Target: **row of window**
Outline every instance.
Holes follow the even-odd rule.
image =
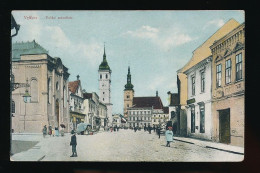
[[[242,53],[241,53],[237,55],[236,56],[236,61],[235,59],[236,63],[235,61],[236,65],[235,67],[236,69],[236,73],[235,80],[238,81],[242,79]],[[231,67],[232,62],[231,59],[227,59],[229,60],[226,60],[225,71],[225,82],[226,84],[230,84],[231,82],[231,75],[232,65]],[[216,85],[217,87],[221,87],[222,83],[221,84],[222,78],[222,64],[218,64],[216,67],[216,72],[217,76],[216,80]]]
[[[236,67],[235,65],[236,71],[236,75],[235,80],[238,81],[242,79],[242,53],[236,55]],[[232,63],[231,59],[227,59],[229,60],[226,60],[225,69],[225,82],[226,84],[230,84],[231,83],[231,79]],[[216,85],[217,87],[221,87],[222,83],[221,84],[222,78],[222,64],[218,64],[217,66],[216,64]],[[205,73],[206,72],[202,71],[200,76],[201,78],[201,92],[204,92],[205,90]],[[195,88],[196,84],[195,80],[195,76],[192,76],[191,79],[191,83],[192,83],[191,87],[192,91],[192,95],[195,95]]]
[[[204,92],[205,90],[205,72],[203,71],[202,70],[200,74],[201,80],[201,92]],[[195,76],[192,76],[191,81],[192,79],[192,95],[195,95],[195,87],[196,83],[195,80]]]
[[[150,114],[152,112],[150,111],[129,111],[129,115],[134,115],[137,114],[135,115],[142,114]]]
[[[200,133],[205,133],[205,110],[204,105],[202,105],[198,108],[200,109],[199,113],[200,111]],[[191,133],[195,133],[195,107],[194,104],[191,108]]]
[[[151,117],[129,117],[130,122],[131,121],[140,120],[151,120]]]
[[[105,78],[108,79],[108,74],[107,75],[106,73]],[[102,74],[100,74],[100,79],[102,79]]]

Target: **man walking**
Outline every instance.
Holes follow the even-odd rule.
[[[76,147],[77,143],[76,136],[74,130],[72,130],[71,133],[72,134],[70,144],[72,147],[72,155],[69,157],[77,157]]]
[[[160,135],[161,131],[160,126],[157,127],[157,132],[160,139]]]

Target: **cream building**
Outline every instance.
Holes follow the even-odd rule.
[[[245,54],[245,24],[243,23],[232,30],[221,38],[215,41],[211,47],[210,47],[213,55],[212,68],[212,105],[213,127],[213,139],[214,141],[242,147],[244,146],[245,120]]]
[[[55,127],[60,127],[61,123],[66,126],[65,131],[69,131],[69,109],[68,80],[69,76],[68,69],[63,64],[60,58],[54,58],[49,55],[47,51],[34,41],[30,42],[13,43],[12,47],[12,71],[15,83],[26,83],[27,79],[29,84],[28,91],[31,96],[31,102],[26,104],[23,100],[23,96],[25,93],[26,88],[24,87],[16,89],[12,92],[12,112],[14,117],[12,119],[12,128],[15,133],[29,132],[32,133],[41,133],[44,125]]]
[[[212,124],[211,101],[211,95],[212,95],[211,91],[212,87],[211,85],[212,81],[212,75],[211,66],[212,56],[208,57],[195,65],[184,72],[187,76],[188,82],[188,97],[186,109],[187,115],[187,136],[191,137],[209,140],[212,140]]]
[[[212,55],[210,47],[214,42],[214,41],[218,40],[240,25],[236,20],[232,19],[227,22],[220,28],[211,36],[201,45],[195,50],[194,49],[192,57],[190,60],[186,65],[177,71],[178,85],[178,89],[180,97],[180,110],[179,114],[180,118],[180,133],[183,137],[187,135],[187,116],[191,116],[186,113],[186,108],[188,97],[188,80],[187,76],[184,72],[198,63]]]

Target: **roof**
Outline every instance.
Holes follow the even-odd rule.
[[[196,64],[211,55],[211,51],[210,47],[214,42],[214,41],[218,40],[227,34],[235,28],[240,25],[240,23],[233,19],[231,19],[227,22],[219,29],[212,35],[202,44],[196,49],[193,51],[193,55],[189,62],[188,62],[183,67],[176,72],[181,73],[182,73]]]
[[[178,93],[172,93],[171,96],[170,100],[171,98],[170,103],[169,107],[170,106],[175,106],[179,105],[180,101],[179,103],[179,97]]]
[[[12,44],[12,61],[19,61],[20,59],[20,55],[27,54],[48,54],[48,51],[42,47],[42,46],[35,42],[35,40],[31,41],[33,42],[17,42]]]
[[[155,109],[163,109],[163,105],[161,100],[160,97],[134,97],[133,100],[133,107],[137,108],[148,107],[153,107]]]
[[[170,113],[169,112],[169,107],[163,107],[163,112],[166,114]]]
[[[83,97],[84,99],[88,99],[92,98],[92,93],[83,93]]]
[[[75,94],[75,93],[77,90],[79,86],[80,82],[80,80],[76,80],[78,81],[72,81],[68,83],[68,87],[70,92],[74,94]]]
[[[104,49],[103,60],[99,66],[99,70],[109,70],[110,72],[110,68],[106,59],[105,48],[104,46]]]

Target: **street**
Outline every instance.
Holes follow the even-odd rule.
[[[201,147],[196,145],[178,141],[171,142],[171,147],[165,147],[165,136],[161,136],[159,140],[157,135],[152,131],[152,135],[142,130],[135,132],[132,130],[127,130],[121,129],[117,132],[102,132],[92,135],[77,135],[77,149],[78,157],[70,157],[71,153],[70,139],[71,135],[67,134],[63,137],[53,137],[48,136],[45,138],[39,135],[38,136],[34,135],[35,140],[41,140],[33,148],[27,151],[18,153],[12,156],[12,160],[20,160],[14,158],[21,158],[24,160],[31,160],[31,158],[27,158],[25,153],[30,151],[33,155],[37,155],[37,152],[42,154],[41,161],[149,161],[154,161],[181,162],[186,161],[190,162],[197,161],[239,161],[243,160],[244,155],[235,154],[208,148]],[[17,140],[30,140],[30,135],[18,135],[13,137]]]
[[[121,129],[116,132],[102,132],[92,135],[77,135],[77,149],[78,157],[70,157],[71,153],[70,139],[71,135],[67,134],[63,137],[53,137],[47,136],[44,138],[39,135],[20,135],[14,136],[15,140],[31,140],[29,139],[40,141],[33,148],[27,151],[14,154],[13,159],[18,158],[16,155],[25,160],[31,160],[31,155],[28,159],[25,153],[29,151],[34,155],[41,153],[43,156],[40,161],[153,161],[182,162],[186,161],[190,162],[197,161],[239,161],[243,160],[243,155],[236,154],[202,147],[196,145],[178,141],[171,142],[171,147],[165,147],[165,138],[163,135],[159,140],[157,135],[152,130],[152,134],[143,131],[143,130],[135,132],[132,130],[127,130]]]

